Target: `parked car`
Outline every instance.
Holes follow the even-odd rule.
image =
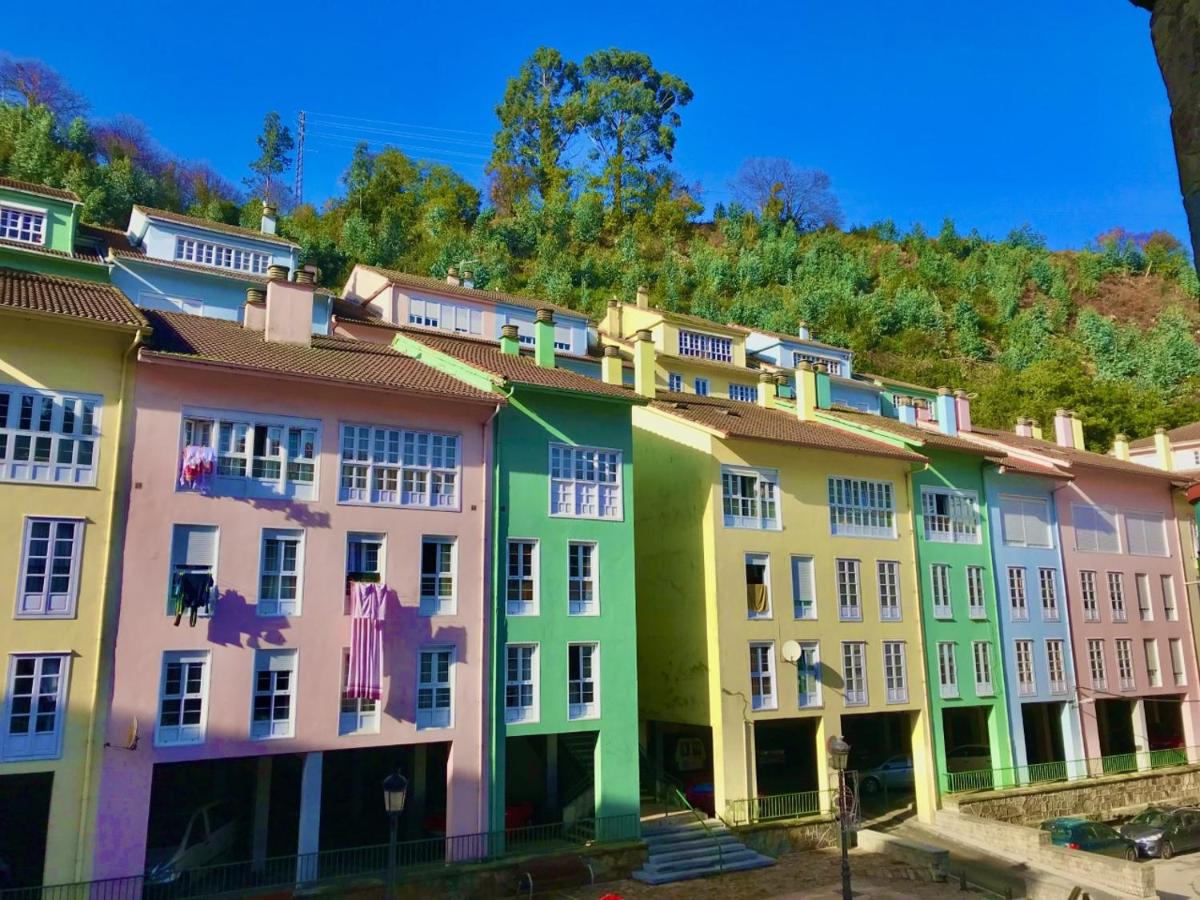
[[[1071,818],[1050,820],[1043,824],[1043,830],[1049,831],[1052,843],[1057,846],[1121,858],[1132,861],[1137,859],[1138,851],[1134,842],[1106,824]]]
[[[1160,857],[1169,861],[1176,853],[1200,848],[1200,809],[1187,808],[1149,807],[1119,828],[1121,834],[1135,842],[1139,855],[1150,857]]]
[[[713,782],[709,774],[694,776],[687,781],[684,792],[685,797],[691,806],[706,813],[711,816],[715,814],[715,792]]]
[[[952,772],[961,772],[987,770],[992,770],[992,760],[990,748],[986,745],[972,744],[958,746],[947,751],[946,755],[947,771]]]
[[[912,757],[908,754],[897,754],[887,759],[878,765],[860,772],[859,777],[860,790],[865,795],[872,795],[880,792],[884,789],[893,790],[899,789],[908,790],[912,789],[914,783]]]
[[[203,805],[189,816],[177,843],[147,850],[146,882],[150,884],[162,884],[176,881],[188,871],[216,862],[224,854],[232,849],[239,831],[239,823],[230,804],[224,800]]]

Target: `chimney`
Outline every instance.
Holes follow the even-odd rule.
[[[1074,430],[1070,413],[1062,407],[1055,410],[1054,423],[1055,443],[1061,447],[1074,448]]]
[[[316,280],[316,273],[308,267],[296,269],[294,273],[294,281],[299,284],[305,284],[314,285]]]
[[[281,343],[309,346],[311,342],[314,295],[314,284],[273,279],[268,282],[266,293],[266,307],[264,336],[267,341]]]
[[[1019,436],[1028,438],[1033,437],[1032,426],[1032,420],[1026,417],[1018,417],[1015,424],[1014,433]]]
[[[944,434],[951,437],[956,437],[958,433],[957,410],[956,399],[948,387],[939,387],[936,401],[937,421],[939,430]]]
[[[518,326],[515,324],[504,324],[501,329],[501,334],[499,343],[501,354],[518,356],[520,353],[518,333]]]
[[[916,409],[911,398],[902,395],[895,398],[895,403],[898,420],[907,425],[915,426],[916,422]]]
[[[474,279],[474,272],[470,270],[464,270],[462,278],[462,286],[466,288],[474,288],[475,284]]]
[[[264,234],[275,235],[277,231],[277,208],[268,201],[264,200],[261,219],[261,232]]]
[[[1067,413],[1071,419],[1072,435],[1074,448],[1080,450],[1085,450],[1085,445],[1082,419],[1072,410]]]
[[[1044,440],[1044,435],[1043,430],[1037,419],[1031,418],[1028,419],[1030,434],[1031,437],[1038,440]]]
[[[920,421],[927,422],[931,421],[933,417],[933,412],[929,402],[923,399],[913,399],[913,405],[916,411],[916,419]]]
[[[607,300],[607,306],[604,318],[601,326],[603,331],[611,336],[619,338],[622,337],[621,329],[622,313],[622,307],[620,301],[615,298]]]
[[[602,381],[607,384],[618,385],[623,385],[623,367],[618,348],[612,345],[606,345],[603,349],[603,354],[601,362],[601,369]]]
[[[250,330],[261,332],[265,331],[266,319],[266,291],[261,288],[247,288],[245,304],[243,312],[243,327]]]
[[[774,375],[762,371],[759,375],[757,390],[757,403],[760,407],[769,408],[773,408],[776,395],[776,384]]]
[[[534,356],[536,364],[545,368],[555,368],[554,332],[555,328],[552,309],[546,308],[536,309],[534,330],[535,334],[535,351]]]
[[[649,300],[648,287],[644,285],[638,285],[636,291],[636,305],[640,308],[649,308]]]
[[[795,371],[796,396],[795,400],[797,415],[800,421],[814,421],[817,407],[817,375],[811,364],[806,361],[801,361]]]
[[[806,341],[811,339],[811,331],[808,323],[804,321],[800,321],[798,324],[798,334],[799,338]]]
[[[816,386],[816,404],[818,409],[828,409],[832,406],[831,385],[827,364],[819,363],[814,366]]]
[[[973,430],[970,409],[970,401],[969,397],[965,391],[957,388],[954,392],[954,402],[957,425],[960,432],[965,432],[969,433]]]
[[[289,270],[287,266],[276,264],[270,264],[267,269],[267,275],[268,281],[288,280]]]
[[[1155,431],[1154,442],[1156,454],[1156,466],[1165,471],[1173,471],[1173,452],[1172,442],[1164,427],[1157,427]]]
[[[1130,461],[1130,451],[1129,440],[1126,434],[1122,433],[1118,433],[1115,437],[1112,449],[1112,454],[1116,459],[1124,461]]]
[[[452,266],[448,268],[445,280],[447,284],[454,286],[459,286],[460,284],[459,273],[457,267]]]
[[[634,336],[634,351],[635,391],[640,396],[653,399],[656,391],[655,352],[651,331],[642,329],[636,332]]]

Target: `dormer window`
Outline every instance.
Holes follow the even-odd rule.
[[[0,207],[0,238],[27,243],[41,245],[45,244],[45,212],[39,210],[4,205]]]
[[[732,362],[733,358],[731,338],[722,337],[690,331],[680,330],[679,335],[679,356],[696,357],[722,362]]]
[[[265,274],[270,263],[270,258],[268,254],[220,244],[181,237],[176,237],[175,260],[254,274]]]
[[[793,351],[793,367],[799,366],[800,362],[807,362],[814,366],[820,364],[826,366],[829,374],[835,376],[844,376],[845,372],[843,360],[837,358],[829,357],[798,351]]]

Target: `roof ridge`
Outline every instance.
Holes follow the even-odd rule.
[[[135,203],[131,209],[140,211],[151,219],[157,217],[183,224],[189,224],[197,227],[220,231],[235,235],[240,235],[265,242],[298,248],[299,244],[279,235],[256,231],[246,227],[205,219],[187,214]]]

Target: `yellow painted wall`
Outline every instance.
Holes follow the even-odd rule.
[[[0,319],[0,382],[68,392],[77,391],[102,395],[96,487],[76,487],[0,482],[0,583],[6,587],[0,612],[0,665],[4,678],[0,690],[6,690],[11,653],[69,652],[71,657],[61,758],[0,764],[0,775],[53,771],[54,777],[44,879],[48,885],[89,877],[93,812],[87,798],[94,796],[106,699],[100,703],[100,716],[96,715],[98,677],[107,676],[107,661],[99,651],[101,631],[112,605],[105,603],[114,586],[107,582],[112,538],[113,481],[118,463],[118,439],[121,428],[122,361],[133,339],[133,333],[95,328],[64,320],[51,322],[5,314]],[[25,516],[79,517],[85,520],[76,618],[39,621],[13,618]]]

